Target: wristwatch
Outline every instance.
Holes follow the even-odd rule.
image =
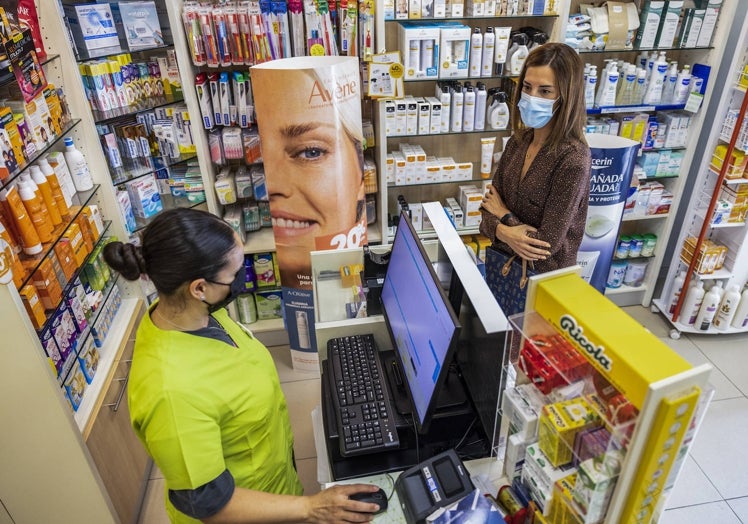
[[[509,220],[510,220],[515,216],[512,212],[508,212],[500,218],[500,222],[501,224],[509,226]]]

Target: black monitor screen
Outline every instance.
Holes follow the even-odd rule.
[[[402,214],[392,248],[381,296],[384,313],[394,342],[400,368],[403,373],[412,405],[414,420],[419,431],[426,431],[435,407],[439,389],[444,382],[459,332],[459,322],[441,286],[427,254],[409,219]]]

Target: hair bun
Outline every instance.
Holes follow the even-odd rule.
[[[146,265],[143,257],[141,248],[130,243],[123,243],[118,241],[114,241],[107,244],[104,248],[104,257],[108,265],[113,269],[121,274],[126,279],[131,281],[139,279],[141,275],[146,273]]]

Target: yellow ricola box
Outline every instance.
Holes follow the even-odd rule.
[[[556,524],[582,524],[583,521],[579,518],[576,512],[573,508],[572,495],[576,482],[577,474],[575,473],[557,481],[554,486],[550,512],[547,521]]]
[[[538,439],[538,445],[551,463],[556,468],[566,464],[571,461],[575,436],[580,431],[600,422],[599,417],[586,400],[582,397],[551,404],[545,405],[539,418]]]
[[[641,410],[650,384],[689,370],[693,367],[653,334],[645,329],[635,320],[621,311],[619,307],[601,294],[574,272],[538,281],[533,308],[560,333],[621,393],[639,410]]]

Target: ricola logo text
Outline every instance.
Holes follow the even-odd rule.
[[[563,331],[567,332],[574,342],[597,362],[598,362],[603,369],[610,371],[612,366],[612,362],[605,353],[605,348],[602,346],[596,346],[590,342],[584,334],[584,330],[571,315],[563,315],[560,319],[560,326]]]

